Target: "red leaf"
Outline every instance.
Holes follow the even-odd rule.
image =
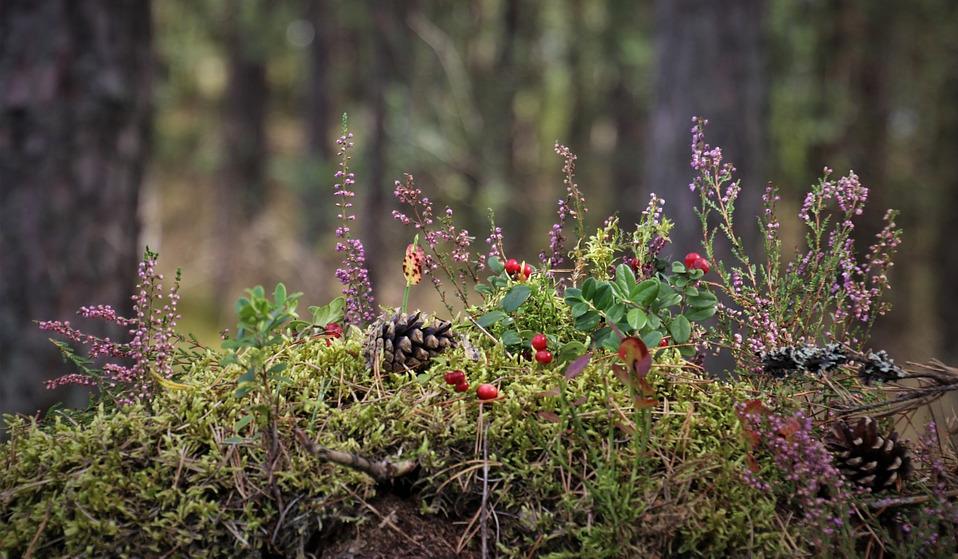
[[[764,405],[761,400],[757,399],[752,399],[745,402],[745,405],[742,410],[742,413],[747,415],[756,414],[763,415],[767,414],[768,410]]]
[[[613,374],[622,382],[628,386],[633,386],[633,380],[627,371],[625,367],[619,364],[613,364],[612,367]]]
[[[620,344],[618,354],[630,370],[640,377],[644,377],[650,369],[652,361],[650,353],[645,343],[640,339],[636,337],[626,337]]]
[[[582,396],[576,400],[571,403],[572,406],[577,407],[587,402],[588,401],[588,397],[586,396]]]
[[[581,374],[590,362],[592,354],[589,352],[571,362],[567,367],[565,373],[565,379],[572,379]]]
[[[639,378],[639,388],[641,392],[644,396],[649,397],[655,395],[655,390],[649,382],[644,378]]]
[[[798,420],[793,417],[788,420],[779,430],[780,435],[787,440],[791,439],[791,438],[796,432],[800,430],[801,426]]]
[[[753,473],[758,473],[760,467],[757,461],[750,451],[746,456],[746,463],[749,470]]]
[[[636,397],[635,402],[636,408],[640,409],[651,408],[655,407],[658,403],[658,400],[649,398],[640,398]]]
[[[554,412],[548,411],[539,411],[537,414],[539,418],[545,421],[552,423],[559,423],[561,420],[560,416]]]

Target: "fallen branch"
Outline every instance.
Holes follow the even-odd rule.
[[[916,496],[896,497],[876,500],[868,503],[869,507],[875,509],[881,509],[905,506],[912,506],[924,503],[930,500],[933,496],[927,495],[918,495]],[[958,496],[958,490],[951,490],[935,496],[937,498],[949,498]]]
[[[413,472],[417,466],[416,461],[410,460],[395,462],[387,460],[373,461],[353,453],[333,450],[318,445],[307,436],[305,432],[297,427],[294,431],[301,444],[312,454],[322,460],[349,467],[367,474],[379,482],[385,482],[406,476]]]

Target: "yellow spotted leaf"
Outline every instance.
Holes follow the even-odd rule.
[[[425,254],[423,249],[415,244],[409,244],[406,248],[403,264],[403,272],[406,279],[407,285],[417,285],[421,282],[423,274],[423,267],[425,258]]]

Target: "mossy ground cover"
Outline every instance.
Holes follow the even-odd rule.
[[[247,406],[233,395],[238,370],[219,367],[217,354],[199,357],[181,381],[192,388],[160,392],[153,401],[114,409],[101,405],[85,413],[55,413],[40,423],[23,417],[9,419],[10,441],[1,448],[0,496],[3,512],[0,547],[7,556],[172,556],[301,555],[319,552],[336,531],[357,523],[364,530],[384,529],[369,503],[380,494],[398,491],[422,512],[458,527],[451,550],[476,550],[479,537],[478,509],[482,496],[483,444],[487,445],[491,543],[502,556],[609,557],[679,553],[691,555],[791,555],[793,551],[771,499],[741,481],[745,447],[733,406],[751,395],[748,386],[707,380],[681,369],[671,350],[660,351],[651,375],[659,403],[648,414],[647,434],[636,437],[641,417],[628,390],[610,373],[611,355],[595,359],[581,375],[566,381],[561,366],[546,368],[505,354],[501,347],[477,338],[470,358],[463,348],[441,360],[425,374],[372,377],[363,358],[358,334],[328,345],[325,339],[289,341],[277,348],[271,360],[287,362],[289,381],[282,390],[280,429],[283,452],[276,474],[283,511],[267,487],[263,448],[250,425],[235,429]],[[411,489],[382,486],[360,471],[315,459],[292,436],[296,426],[325,447],[377,458],[416,460],[420,466]],[[499,400],[481,405],[471,393],[457,394],[442,382],[441,372],[451,367],[466,369],[474,382],[493,382],[503,391]]]

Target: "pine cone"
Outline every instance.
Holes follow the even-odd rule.
[[[425,326],[429,319],[423,317],[421,312],[411,314],[397,313],[390,317],[384,316],[370,326],[368,331],[364,349],[368,365],[374,369],[374,359],[381,355],[382,370],[389,372],[401,372],[408,369],[417,372],[426,368],[430,360],[444,351],[456,345],[455,337],[451,330],[452,323],[435,319],[431,325]]]
[[[848,479],[860,486],[869,488],[874,492],[899,486],[910,471],[910,460],[905,444],[898,441],[898,434],[893,432],[887,437],[883,437],[878,433],[876,421],[869,417],[862,417],[853,427],[843,420],[835,423],[825,442],[827,447],[832,453],[836,465]]]

